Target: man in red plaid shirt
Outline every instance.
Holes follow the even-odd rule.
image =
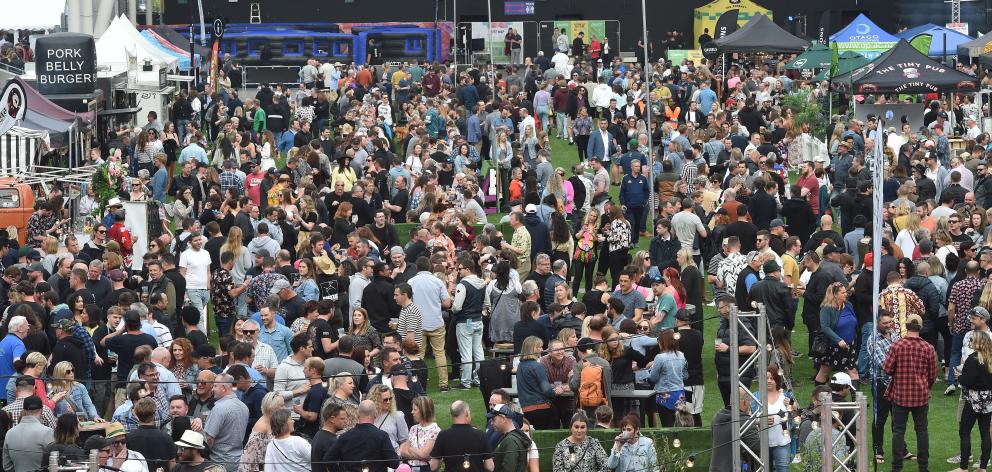
[[[884,372],[892,377],[884,396],[892,403],[893,461],[892,471],[901,471],[906,449],[904,437],[909,413],[912,413],[917,439],[917,459],[919,470],[923,472],[928,471],[928,404],[930,397],[930,390],[936,378],[936,354],[932,346],[919,336],[922,325],[922,318],[914,313],[906,317],[906,335],[892,345],[883,365]]]

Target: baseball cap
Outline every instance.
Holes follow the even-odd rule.
[[[777,219],[774,219],[770,222],[769,227],[771,229],[775,228],[780,227],[786,228],[787,226],[783,220],[781,219],[775,218]]]
[[[287,279],[281,278],[277,278],[274,282],[270,289],[269,293],[274,295],[285,289],[291,288],[290,284]]]
[[[113,281],[122,281],[126,279],[124,272],[120,269],[112,269],[108,274],[109,278]]]
[[[782,270],[779,266],[773,259],[764,263],[762,267],[763,272],[767,275]]]
[[[398,364],[391,367],[389,374],[391,376],[395,376],[399,375],[406,376],[408,375],[406,368],[401,364]]]
[[[28,266],[28,272],[44,272],[44,266],[42,263],[38,262],[34,262]]]
[[[23,257],[27,257],[30,253],[32,250],[29,246],[25,246],[18,249],[17,254],[18,258]]]
[[[487,418],[491,419],[497,416],[503,416],[508,418],[512,417],[513,413],[509,406],[505,404],[496,404],[493,409],[486,414]]]
[[[39,251],[35,250],[32,249],[27,256],[29,260],[41,260],[41,256]]]
[[[824,248],[822,252],[823,256],[825,256],[832,253],[840,252],[838,248],[834,245],[833,244],[829,244],[824,247]]]
[[[911,314],[906,317],[905,324],[908,325],[915,322],[918,326],[922,327],[922,323],[923,323],[922,319],[919,315],[915,314]]]
[[[37,395],[32,395],[23,399],[23,411],[32,411],[41,410],[43,405],[41,400]]]
[[[519,198],[514,200],[513,199],[510,203],[510,207],[522,205],[524,204],[524,200]]]
[[[537,210],[537,209],[536,205],[532,204],[527,204],[525,208],[525,212],[528,214],[535,214]]]
[[[853,388],[853,383],[851,378],[849,374],[842,372],[837,372],[831,376],[829,383],[833,386],[834,385],[843,386],[847,386]]]
[[[65,331],[71,330],[75,323],[73,318],[64,318],[57,321],[51,325],[51,327]]]
[[[975,306],[977,307],[972,308],[969,314],[971,316],[975,316],[987,321],[990,319],[990,313],[985,308],[980,306]]]

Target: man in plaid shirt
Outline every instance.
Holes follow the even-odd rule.
[[[928,426],[927,419],[930,390],[936,378],[936,354],[933,347],[919,336],[922,325],[922,319],[919,315],[911,314],[906,318],[906,333],[904,337],[893,344],[883,364],[883,371],[892,377],[884,397],[892,403],[893,459],[892,472],[902,471],[902,464],[905,453],[905,434],[908,415],[912,413],[917,439],[917,459],[919,470],[923,471],[928,470]]]
[[[894,325],[892,316],[883,308],[879,308],[875,335],[871,339],[872,347],[869,351],[872,365],[871,375],[874,383],[874,391],[884,393],[892,379],[883,369],[886,357],[893,344],[900,339],[899,334]],[[885,424],[891,411],[891,403],[884,396],[876,396],[876,413],[874,417],[872,435],[874,453],[876,458],[884,457],[883,445]]]

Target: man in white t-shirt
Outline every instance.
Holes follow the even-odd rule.
[[[211,258],[209,252],[203,249],[203,236],[198,232],[193,232],[189,239],[190,247],[181,253],[179,262],[180,272],[186,280],[186,292],[189,303],[200,311],[201,317],[198,326],[202,332],[207,333],[206,318],[206,308],[209,301],[209,287]]]

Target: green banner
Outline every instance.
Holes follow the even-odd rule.
[[[605,20],[575,20],[573,21],[554,21],[554,26],[559,33],[564,28],[569,39],[573,41],[580,31],[584,33],[584,42],[587,44],[592,40],[593,36],[600,41],[605,37],[606,31]]]

